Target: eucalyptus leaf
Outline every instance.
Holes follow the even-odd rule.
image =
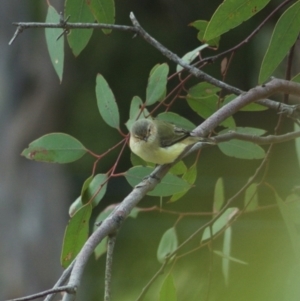
[[[150,75],[148,81],[146,92],[146,105],[151,105],[160,100],[164,94],[166,89],[168,73],[169,73],[169,66],[165,63],[158,66],[156,66],[153,72],[150,72]]]
[[[267,5],[270,0],[224,0],[214,13],[212,17],[207,26],[203,39],[206,41],[208,41],[219,36],[233,28],[237,27],[239,25],[252,17]]]
[[[115,4],[114,0],[88,0],[86,2],[98,23],[114,24],[115,22]],[[111,29],[102,29],[102,31],[106,34],[107,34],[111,33]]]
[[[161,113],[156,116],[156,119],[165,121],[173,124],[186,130],[192,131],[196,126],[191,122],[187,119],[181,116],[176,113],[170,111],[168,112]]]
[[[178,241],[176,231],[174,227],[172,227],[165,232],[161,238],[158,248],[157,253],[157,258],[160,263],[164,263],[167,256],[173,252],[174,251],[175,251],[178,246]]]
[[[100,114],[105,122],[110,126],[114,128],[119,129],[119,118],[120,120],[118,107],[114,96],[113,93],[108,84],[102,75],[98,74],[96,80],[96,91],[97,103]]]
[[[209,44],[209,46],[216,47],[218,47],[219,46],[220,36],[214,38],[208,41],[206,41],[204,40],[204,36],[207,26],[209,22],[204,20],[199,20],[192,22],[190,25],[194,27],[199,30],[197,37],[198,40],[205,44]]]
[[[224,183],[223,178],[219,178],[216,183],[214,191],[214,195],[213,210],[215,212],[219,212],[221,209],[224,203],[225,199]]]
[[[199,56],[199,54],[201,51],[209,46],[208,44],[204,44],[185,54],[182,58],[182,59],[185,63],[190,64],[195,58]],[[176,70],[178,72],[179,72],[184,68],[180,65],[177,65]]]
[[[159,297],[159,301],[177,301],[176,289],[174,281],[172,274],[168,274],[163,283],[161,288]]]
[[[212,234],[213,236],[223,229],[228,223],[238,212],[239,211],[238,208],[232,207],[233,208],[229,208],[213,223],[212,228]],[[211,238],[211,232],[209,227],[206,227],[204,230],[202,238],[201,242]]]
[[[65,18],[70,17],[70,21],[74,23],[93,23],[95,19],[88,6],[86,0],[66,0],[65,5]],[[91,37],[94,29],[71,29],[67,36],[68,43],[74,55],[78,56],[83,49],[85,48]]]
[[[147,194],[153,196],[169,196],[175,193],[183,191],[189,188],[191,186],[187,182],[180,178],[172,174],[168,173],[153,190],[148,192]],[[125,174],[125,177],[129,184],[134,187],[141,182],[147,178],[153,170],[153,169],[149,167],[135,166],[127,171]]]
[[[61,36],[63,32],[63,29],[59,28],[46,28],[45,31],[47,47],[49,52],[52,64],[59,78],[60,82],[62,81],[63,70],[64,58],[64,36]],[[59,23],[60,21],[60,16],[56,11],[54,7],[50,5],[48,8],[47,15],[45,23]],[[57,38],[60,37],[59,39]]]
[[[283,60],[289,51],[292,46],[296,41],[299,35],[300,21],[300,1],[298,1],[290,6],[281,16],[277,22],[274,29],[268,48],[263,59],[259,75],[259,84],[265,82],[272,74],[277,67]]]
[[[88,238],[89,226],[89,221],[92,211],[92,207],[89,203],[78,210],[74,216],[70,220],[66,228],[63,244],[61,258],[61,265],[65,268],[69,266],[69,265],[75,258]]]
[[[81,158],[87,151],[80,141],[71,136],[67,134],[61,133],[54,133],[45,135],[34,141],[29,144],[28,148],[24,149],[21,155],[25,156],[28,159],[42,162],[53,163],[69,163],[77,160]]]

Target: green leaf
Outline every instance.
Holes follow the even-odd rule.
[[[225,199],[224,185],[223,178],[219,178],[216,183],[214,192],[214,196],[213,211],[215,212],[219,212],[221,209],[224,203]]]
[[[174,285],[174,280],[172,274],[168,274],[163,283],[161,288],[160,293],[159,301],[177,301],[176,290],[175,283]]]
[[[72,217],[79,209],[92,200],[91,205],[92,203],[92,208],[96,207],[99,203],[105,194],[107,185],[107,175],[105,174],[99,174],[94,177],[91,176],[85,180],[81,191],[81,195],[72,203],[69,209],[69,215]]]
[[[114,128],[119,129],[119,112],[117,104],[114,96],[113,93],[108,84],[102,75],[98,74],[96,80],[96,91],[97,103],[99,111],[104,121],[110,126]]]
[[[252,211],[256,209],[257,209],[258,205],[257,185],[258,184],[253,183],[246,189],[245,193],[244,202],[244,206],[247,206],[246,211]]]
[[[197,177],[197,166],[198,165],[194,164],[183,174],[182,179],[186,181],[190,186],[189,188],[181,192],[173,194],[169,202],[174,202],[176,201],[186,194],[195,182]]]
[[[225,256],[222,260],[222,270],[225,281],[226,286],[228,286],[229,282],[229,272],[230,262],[228,258],[225,257],[230,257],[231,249],[231,239],[232,231],[231,227],[229,227],[225,230],[224,234],[223,247],[223,253]]]
[[[81,196],[80,196],[70,205],[69,209],[69,213],[68,211],[70,217],[73,217],[78,210],[83,207],[83,205],[81,200]]]
[[[70,21],[74,23],[78,22],[79,23],[94,23],[94,18],[89,8],[86,3],[86,0],[66,0],[65,5],[65,18],[70,17]],[[71,29],[67,37],[68,42],[71,49],[74,55],[78,56],[83,49],[85,48],[91,37],[94,29]]]
[[[264,149],[257,145],[251,142],[235,139],[231,140],[226,142],[219,143],[218,146],[219,148],[225,155],[241,159],[260,159],[264,158],[265,154]],[[259,136],[263,135],[266,131],[262,129],[246,127],[237,127],[235,130],[236,132],[255,136],[255,135]],[[226,129],[219,132],[219,134],[227,133],[229,130]]]
[[[53,163],[69,163],[77,160],[83,156],[87,151],[80,141],[69,135],[61,133],[53,133],[45,135],[34,141],[30,143],[28,148],[24,149],[21,155],[22,155],[29,159],[42,162]]]
[[[295,194],[291,194],[286,198],[285,203],[287,207],[290,216],[290,220],[292,221],[299,226],[300,224],[300,200],[299,195]]]
[[[227,258],[229,260],[233,262],[239,263],[244,265],[248,265],[248,263],[246,262],[231,256],[226,256],[223,252],[215,250],[213,252],[217,255],[223,258]]]
[[[90,0],[86,1],[87,4],[90,8],[94,16],[98,23],[114,24],[115,22],[115,5],[114,0]],[[102,31],[106,34],[107,34],[111,33],[111,29],[102,29]]]
[[[130,157],[131,162],[133,166],[141,165],[144,166],[153,166],[154,168],[154,164],[149,162],[144,161],[143,159],[131,152]]]
[[[81,190],[81,198],[85,192],[88,188],[93,179],[93,176],[88,177],[86,180],[85,180]]]
[[[93,232],[95,232],[99,226],[111,213],[115,208],[115,205],[110,205],[112,206],[109,206],[103,211],[99,214],[95,221],[94,226]],[[95,257],[97,259],[99,259],[102,255],[106,253],[107,249],[107,242],[108,238],[106,236],[97,246],[94,251]]]
[[[150,71],[150,74],[146,90],[146,102],[145,102],[147,106],[151,105],[160,100],[161,98],[164,94],[166,89],[168,73],[169,73],[169,69],[168,65],[165,63],[155,67],[154,71]]]
[[[200,116],[205,119],[212,115],[212,114],[216,112],[217,108],[217,104],[219,100],[218,96],[216,95],[210,95],[212,96],[201,98],[191,98],[188,96],[187,100],[190,107]],[[219,124],[227,128],[235,128],[235,122],[232,116],[231,116]]]
[[[217,9],[214,13],[208,25],[203,38],[206,41],[208,41],[219,36],[233,28],[237,27],[239,25],[250,18],[258,12],[267,5],[270,0],[225,0]]]
[[[205,82],[201,82],[194,86],[189,89],[188,94],[188,99],[189,97],[194,98],[205,98],[209,96],[216,96],[215,94],[221,90],[221,88],[215,86],[209,83]],[[218,97],[217,98],[218,100]]]
[[[147,194],[153,196],[169,196],[175,193],[183,191],[189,188],[190,186],[186,181],[171,174],[167,174],[153,190],[148,192]],[[134,187],[147,177],[149,176],[153,169],[149,167],[135,166],[127,171],[125,174],[126,179],[131,186]]]
[[[213,47],[217,47],[219,46],[220,36],[217,37],[210,40],[206,42],[204,39],[204,34],[206,30],[208,23],[208,21],[202,20],[197,20],[190,24],[189,25],[194,27],[199,30],[198,34],[197,35],[197,39],[203,43],[206,43]]]
[[[52,64],[59,78],[60,82],[62,81],[63,70],[64,58],[64,36],[62,36],[57,40],[58,37],[63,33],[63,29],[57,28],[46,28],[45,31],[46,41]],[[45,23],[59,23],[60,21],[60,16],[52,6],[49,6]]]
[[[212,114],[216,112],[217,108],[218,96],[214,95],[211,96],[203,98],[191,98],[188,96],[187,100],[190,107],[200,116],[205,119],[212,115]]]
[[[95,224],[94,222],[94,227],[93,231],[95,232],[97,229],[106,218],[110,215],[117,205],[118,204],[114,204],[109,206],[105,209],[105,210],[100,213],[96,219]],[[98,245],[95,249],[94,252],[96,260],[97,259],[106,253],[107,247],[107,237],[105,237]],[[128,216],[128,217],[135,218],[136,218],[139,212],[141,211],[140,208],[134,207],[136,208],[133,208]]]
[[[69,266],[69,265],[75,258],[88,238],[89,226],[89,221],[91,214],[92,210],[92,206],[89,204],[87,204],[76,212],[76,213],[70,220],[66,228],[63,244],[62,252],[61,257],[61,265],[65,268]]]
[[[178,241],[176,231],[174,227],[168,229],[163,235],[160,241],[157,252],[157,258],[160,263],[164,263],[167,256],[177,249],[178,245]]]
[[[216,234],[223,229],[234,216],[238,213],[239,209],[237,208],[231,207],[233,208],[229,208],[213,223],[212,228],[212,234],[214,235]],[[206,227],[203,233],[202,240],[200,241],[203,241],[211,238],[210,228],[208,227]]]
[[[174,175],[180,175],[184,174],[187,170],[187,168],[184,162],[182,160],[178,162],[170,168],[169,172]]]
[[[299,73],[290,80],[294,82],[300,83],[300,73]]]
[[[272,74],[277,67],[282,61],[287,54],[289,50],[296,41],[298,37],[299,33],[300,23],[300,2],[298,1],[290,6],[281,16],[277,22],[275,27],[267,50],[262,63],[259,76],[259,82],[260,84],[266,81]]]
[[[295,256],[298,262],[299,265],[300,263],[300,236],[293,218],[288,207],[287,206],[282,200],[277,193],[275,193],[275,197],[277,204],[287,228],[288,233],[294,250]]]
[[[228,156],[237,158],[242,159],[263,159],[265,155],[265,153],[264,149],[257,145],[251,142],[234,139],[227,142],[225,142],[218,144],[219,149],[226,155]]]
[[[296,153],[298,161],[299,167],[300,165],[300,139],[295,139],[295,143]],[[298,131],[300,130],[300,126],[295,122],[294,123],[294,131]]]
[[[204,44],[189,52],[185,54],[182,58],[183,61],[188,64],[191,64],[192,61],[199,56],[199,54],[201,51],[209,46],[208,44]],[[177,65],[176,70],[178,72],[179,72],[184,68],[180,65]]]
[[[138,214],[140,213],[141,209],[137,207],[134,207],[131,211],[129,215],[127,216],[133,218],[137,218]]]
[[[92,206],[93,208],[98,205],[101,200],[104,196],[106,192],[107,184],[107,180],[108,178],[106,174],[97,174],[88,185],[88,187],[83,191],[82,196],[82,201],[84,205],[92,199]]]
[[[166,112],[158,114],[155,119],[162,120],[176,125],[177,126],[187,130],[192,131],[196,126],[191,122],[187,119],[173,112]]]
[[[141,108],[143,104],[143,103],[140,97],[136,96],[134,96],[131,102],[129,116],[129,118],[125,125],[130,132],[132,125],[136,120],[144,118],[149,115],[149,111],[145,108],[144,107],[142,114],[141,112]]]
[[[268,109],[268,108],[263,106],[256,103],[251,103],[240,109],[240,111],[264,111]],[[222,105],[223,106],[235,99],[238,96],[231,94],[226,96]]]

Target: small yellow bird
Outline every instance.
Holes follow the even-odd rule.
[[[145,119],[138,119],[132,126],[130,132],[130,139],[129,144],[132,151],[134,153],[146,161],[161,165],[174,162],[187,146],[199,142],[203,142],[211,144],[216,144],[216,142],[209,138],[204,138],[193,136],[192,137],[190,132],[165,121]]]

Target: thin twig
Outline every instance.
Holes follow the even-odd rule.
[[[75,263],[75,260],[73,260],[73,262],[66,268],[61,276],[56,283],[53,288],[54,289],[59,287],[66,282],[69,277]],[[44,301],[52,301],[56,294],[54,292],[53,294],[49,294],[45,299]]]
[[[114,24],[94,23],[74,23],[70,22],[62,23],[55,23],[33,22],[14,22],[13,25],[20,27],[23,29],[34,28],[59,28],[66,29],[64,28],[75,29],[108,29],[124,31],[136,33],[137,31],[133,26],[119,25]]]
[[[158,276],[162,274],[169,260],[166,260],[161,266],[158,270],[143,289],[142,289],[141,293],[136,300],[137,301],[141,301],[146,293],[149,289],[154,281],[156,280]]]
[[[243,91],[214,78],[211,76],[205,73],[201,70],[187,63],[176,55],[176,54],[172,52],[151,36],[142,28],[132,12],[131,11],[130,18],[132,23],[136,29],[139,35],[144,39],[151,45],[162,53],[166,57],[177,64],[181,66],[196,77],[213,84],[226,90],[230,92],[238,95],[242,93]]]
[[[286,0],[276,7],[262,22],[252,33],[241,42],[235,46],[225,51],[214,56],[209,57],[205,58],[198,62],[200,64],[204,62],[215,62],[218,58],[222,57],[228,53],[236,51],[239,48],[250,41],[261,29],[266,23],[270,19],[275,15],[278,11],[279,10],[293,0]]]
[[[281,135],[270,135],[263,137],[258,136],[254,135],[249,135],[236,132],[233,131],[228,133],[215,137],[214,138],[218,143],[228,141],[233,139],[237,139],[252,142],[261,145],[275,143],[281,143],[295,139],[300,137],[300,131],[297,131],[288,133]]]
[[[23,29],[23,28],[22,26],[18,26],[12,38],[9,42],[8,45],[11,45],[20,33],[22,33]]]
[[[113,253],[116,240],[116,235],[114,234],[108,237],[107,251],[106,258],[105,280],[105,282],[104,301],[110,301],[111,299],[111,287],[112,271]]]
[[[71,286],[61,286],[63,287],[58,287],[54,288],[41,292],[28,296],[14,299],[8,300],[6,301],[25,301],[37,299],[41,297],[43,297],[50,294],[54,294],[60,292],[68,292],[69,294],[73,294],[76,292],[76,288],[75,288]]]

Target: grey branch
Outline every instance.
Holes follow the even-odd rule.
[[[177,64],[181,65],[185,69],[196,77],[206,81],[226,90],[239,95],[236,99],[221,108],[195,129],[193,133],[198,136],[206,136],[217,126],[224,120],[235,113],[249,103],[255,102],[276,110],[291,116],[295,113],[299,114],[296,107],[280,104],[267,98],[276,93],[283,93],[296,95],[300,96],[300,85],[284,80],[274,79],[265,85],[256,87],[246,92],[244,92],[212,77],[195,67],[188,64],[149,35],[140,25],[132,12],[130,16],[133,26],[127,26],[104,24],[94,24],[70,23],[64,22],[57,24],[33,23],[15,23],[17,30],[11,42],[15,39],[22,30],[35,27],[72,29],[73,28],[85,28],[114,29],[137,33],[151,45],[157,49],[165,56]],[[140,183],[123,201],[97,229],[89,238],[78,255],[75,262],[70,276],[68,288],[72,288],[74,291],[79,287],[84,269],[89,258],[92,254],[94,250],[104,237],[114,234],[119,228],[130,212],[148,192],[155,188],[157,184],[157,178],[162,179],[170,169],[171,164],[159,166],[155,169],[150,177]],[[216,141],[220,141],[224,139],[240,138],[246,140],[251,138],[255,143],[255,139],[268,143],[276,142],[280,142],[295,138],[299,132],[278,136],[258,137],[254,138],[236,133],[229,133],[227,137],[225,136],[216,137]],[[64,301],[74,300],[76,295],[72,292],[64,294]],[[206,145],[200,143],[190,149],[185,155],[202,147]]]
[[[111,299],[111,287],[112,271],[113,253],[115,245],[116,239],[116,234],[113,234],[108,237],[107,253],[106,258],[105,280],[105,284],[104,301],[110,301]]]
[[[68,294],[74,294],[75,292],[74,287],[68,286],[63,286],[61,287],[53,288],[39,293],[24,297],[15,299],[7,300],[8,301],[25,301],[37,299],[50,294],[54,294],[58,292],[68,292]]]
[[[199,126],[193,131],[196,136],[202,137],[207,135],[223,121],[230,116],[231,116],[245,106],[253,102],[257,102],[258,100],[267,98],[277,93],[283,93],[297,96],[300,97],[300,85],[296,83],[285,80],[277,79],[272,79],[271,81],[264,85],[256,87],[240,95],[229,103],[221,108],[208,118]]]
[[[84,269],[89,258],[98,244],[100,243],[103,238],[107,236],[116,232],[124,221],[131,211],[148,192],[155,188],[157,184],[157,178],[162,179],[168,171],[171,165],[163,165],[157,167],[150,176],[133,189],[131,193],[124,199],[120,205],[116,207],[109,217],[105,219],[99,227],[89,238],[77,256],[70,278],[69,283],[70,287],[79,287]],[[63,301],[75,300],[75,295],[66,293],[64,296]]]
[[[14,22],[13,25],[17,26],[17,29],[14,35],[11,40],[10,39],[9,45],[11,45],[17,37],[23,30],[31,28],[61,28],[66,30],[73,29],[107,29],[123,31],[136,33],[137,31],[133,26],[119,25],[110,24],[96,23],[71,23],[67,22],[55,23],[30,22],[29,22]]]
[[[251,135],[244,134],[232,131],[222,135],[215,137],[215,139],[218,143],[228,141],[233,139],[237,139],[252,142],[256,144],[264,145],[265,144],[282,143],[300,137],[300,131],[292,132],[286,134],[280,135],[270,135],[262,137],[261,136]]]
[[[194,66],[186,63],[182,59],[172,52],[151,36],[142,28],[132,12],[131,11],[130,18],[133,26],[120,25],[97,23],[72,23],[65,21],[58,23],[23,22],[14,22],[13,25],[18,26],[15,33],[9,44],[10,46],[20,33],[29,28],[61,28],[67,31],[70,29],[107,29],[123,31],[138,34],[147,42],[169,59],[175,63],[180,65],[191,74],[198,78],[199,78],[225,90],[238,95],[245,93],[245,92],[211,76]],[[286,104],[282,104],[269,99],[265,99],[261,98],[256,100],[255,102],[270,109],[278,111],[290,117],[297,118],[300,116],[300,109],[295,110],[295,106],[291,106]]]
[[[64,271],[63,273],[54,286],[53,289],[55,289],[66,283],[66,282],[68,279],[73,268],[75,261],[75,259]],[[45,301],[52,301],[56,294],[55,290],[52,294],[48,294],[46,298],[45,297]]]

